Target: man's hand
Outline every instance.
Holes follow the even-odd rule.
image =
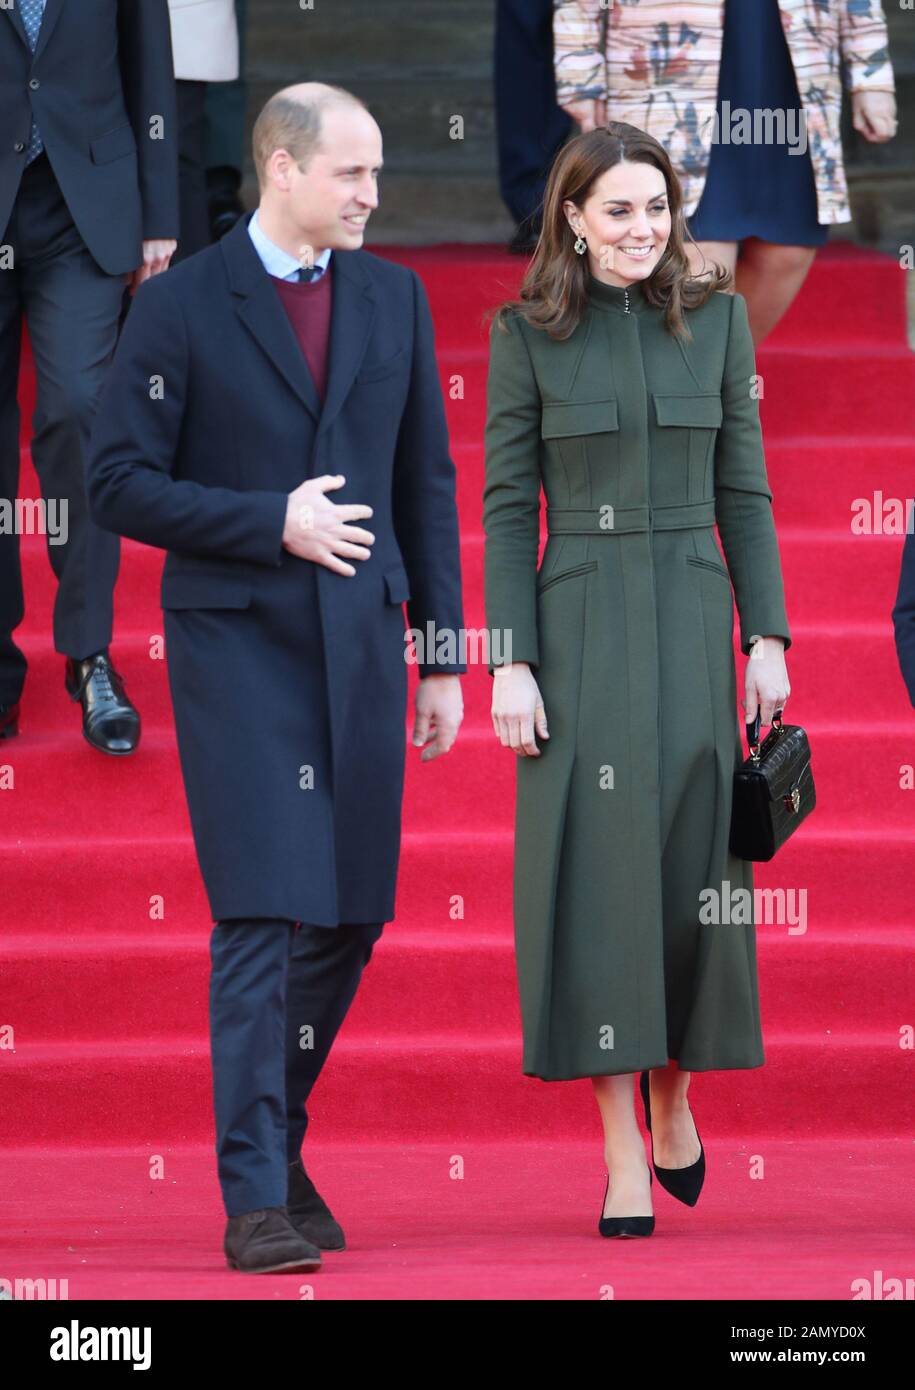
[[[327,491],[345,486],[344,475],[324,475],[305,481],[289,495],[282,543],[284,548],[299,557],[323,565],[337,573],[348,576],[356,574],[356,568],[338,557],[345,556],[355,559],[369,559],[375,537],[371,532],[347,523],[373,515],[372,507],[362,504],[335,505],[324,495]]]
[[[415,699],[416,714],[412,739],[413,745],[422,748],[421,761],[427,761],[449,751],[455,741],[460,724],[463,718],[463,702],[460,678],[457,674],[428,675],[420,680]],[[433,736],[432,742],[428,742],[430,730]]]
[[[177,241],[173,239],[156,239],[143,241],[143,264],[132,272],[127,272],[124,278],[133,293],[147,279],[166,270],[177,247]]]
[[[784,639],[775,635],[761,637],[753,644],[747,663],[745,677],[746,699],[741,702],[745,710],[745,722],[752,723],[759,709],[762,726],[771,724],[774,712],[782,707],[791,692],[784,657]]]

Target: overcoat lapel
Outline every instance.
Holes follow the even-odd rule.
[[[311,413],[321,431],[328,426],[342,407],[364,355],[377,308],[368,276],[351,254],[334,251],[329,272],[334,275],[326,394],[323,410],[312,376],[281,301],[247,233],[249,215],[241,219],[221,242],[239,318]]]

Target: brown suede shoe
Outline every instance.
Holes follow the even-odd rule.
[[[300,1158],[289,1167],[287,1208],[290,1220],[301,1236],[323,1250],[341,1250],[345,1248],[344,1232],[317,1191]]]
[[[291,1223],[285,1207],[271,1207],[229,1217],[224,1238],[224,1249],[228,1265],[243,1272],[255,1273],[313,1271],[321,1268],[321,1251],[299,1234]]]

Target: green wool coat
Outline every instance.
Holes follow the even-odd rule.
[[[516,756],[514,930],[524,1040],[523,1073],[551,1080],[633,1072],[677,1061],[684,1070],[751,1068],[764,1064],[758,1001],[752,864],[729,853],[733,772],[744,757],[733,648],[734,597],[745,655],[755,635],[780,635],[791,646],[753,376],[757,370],[744,297],[718,292],[686,315],[692,342],[672,336],[637,282],[624,291],[588,276],[588,307],[572,336],[560,342],[512,315],[508,334],[491,325],[484,500],[486,618],[497,663],[499,632],[511,638],[510,660],[529,662],[545,704],[550,738],[538,740],[540,757]],[[548,539],[538,571],[541,483],[547,502]]]

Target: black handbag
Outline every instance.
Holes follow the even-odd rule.
[[[734,772],[730,844],[731,852],[739,858],[756,861],[768,861],[815,807],[816,799],[808,737],[802,726],[782,725],[781,710],[773,713],[772,728],[759,746],[760,714],[745,725],[750,755]]]

